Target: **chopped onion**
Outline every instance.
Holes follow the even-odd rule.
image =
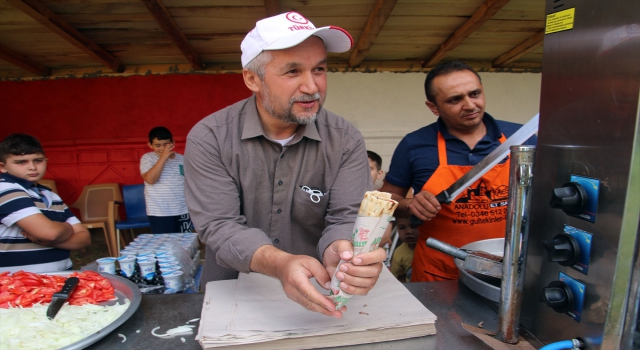
[[[126,342],[127,339],[125,335],[121,334],[118,334],[118,336],[123,338],[122,343]]]
[[[180,338],[183,343],[186,343],[186,341],[184,337],[182,337]]]
[[[186,322],[187,324],[193,322],[200,320],[200,318],[196,318],[191,320],[190,320]]]
[[[154,336],[161,338],[172,338],[176,336],[183,335],[189,335],[193,334],[193,329],[191,328],[195,328],[195,326],[189,325],[185,325],[170,329],[164,334],[158,334],[154,332],[158,329],[161,328],[160,326],[153,328],[151,332]]]
[[[0,349],[58,349],[74,343],[99,331],[122,315],[130,305],[127,299],[124,304],[118,304],[111,306],[104,306],[87,304],[80,306],[65,305],[51,322],[46,316],[47,305],[35,305],[30,308],[16,308],[0,309]]]
[[[136,333],[140,333],[141,332],[138,328],[138,330],[136,330]]]

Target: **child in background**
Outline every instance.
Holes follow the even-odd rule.
[[[367,150],[368,159],[372,178],[374,187],[376,187],[376,181],[384,179],[384,171],[381,169],[382,165],[382,158],[376,153],[372,151]],[[386,230],[378,246],[384,248],[388,252],[389,247],[391,243],[392,225],[389,225]]]
[[[160,126],[150,130],[148,137],[148,145],[152,151],[143,155],[140,162],[141,175],[145,183],[145,195],[146,209],[150,224],[152,233],[169,233],[192,232],[193,227],[187,207],[184,194],[184,163],[183,156],[174,151],[174,144],[171,132],[166,127]]]
[[[416,245],[418,234],[418,225],[412,225],[409,218],[396,218],[396,222],[399,238],[403,242],[400,246],[396,248],[393,254],[391,266],[391,273],[402,282],[409,282],[411,277],[411,269],[414,251]]]
[[[8,271],[13,273],[21,270],[37,273],[70,270],[72,266],[69,251],[83,249],[91,244],[89,232],[73,214],[59,196],[46,187],[37,183],[46,173],[47,161],[41,144],[35,137],[24,134],[12,134],[5,138],[0,144],[0,272]]]
[[[375,187],[378,180],[382,180],[384,176],[384,171],[381,169],[382,165],[382,158],[376,153],[372,151],[367,150],[367,152],[370,168],[371,173],[374,186]]]

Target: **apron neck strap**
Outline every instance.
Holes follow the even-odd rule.
[[[446,145],[445,140],[442,134],[438,130],[438,148],[439,164],[442,166],[447,166],[447,162]]]

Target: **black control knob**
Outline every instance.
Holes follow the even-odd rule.
[[[544,288],[540,296],[540,297],[545,304],[550,307],[555,311],[559,313],[565,313],[571,310],[574,304],[574,299],[573,294],[571,290],[568,285],[561,281],[552,281],[548,286]]]
[[[563,266],[572,266],[577,263],[580,256],[580,247],[577,240],[572,236],[566,233],[562,233],[555,236],[552,240],[544,242],[544,246],[548,253],[548,261],[552,262],[556,262]]]
[[[583,186],[575,182],[570,182],[562,185],[562,187],[554,189],[552,192],[552,196],[550,202],[550,206],[553,208],[557,208],[561,209],[566,213],[570,215],[580,214],[586,208],[587,202],[587,194]]]

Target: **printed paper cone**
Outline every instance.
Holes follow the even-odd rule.
[[[354,256],[373,251],[377,248],[392,217],[386,214],[381,217],[358,217],[354,226],[354,231],[352,235],[352,240],[354,247]],[[331,284],[330,295],[336,305],[336,311],[343,307],[352,295],[345,292],[340,289],[340,281],[335,276],[338,271],[341,264],[346,261],[341,260],[333,274]]]

